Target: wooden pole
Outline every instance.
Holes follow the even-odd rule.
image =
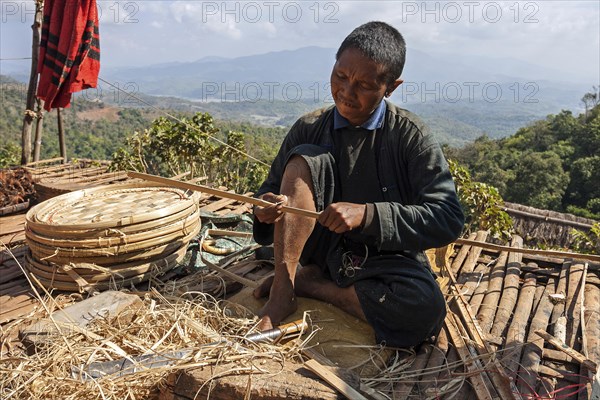
[[[58,108],[56,109],[57,113],[58,135],[60,151],[60,154],[63,159],[63,163],[67,163],[67,153],[64,133],[63,129],[62,118],[61,110],[62,109]]]
[[[41,31],[43,11],[43,0],[38,0],[36,3],[36,8],[34,20],[32,27],[33,34],[32,37],[32,57],[29,82],[28,86],[25,115],[23,119],[21,143],[22,150],[21,153],[21,165],[29,163],[31,158],[31,134],[33,119],[37,116],[33,110],[38,81],[38,75],[37,71]]]
[[[179,181],[154,175],[129,171],[128,176],[132,178],[137,178],[164,184],[168,186],[197,191],[214,195],[218,197],[233,199],[242,202],[265,207],[271,206],[274,204],[264,200],[243,195],[216,189],[201,185],[193,184],[186,182]],[[283,206],[282,211],[313,218],[318,218],[320,213],[293,207]]]
[[[44,101],[40,99],[36,99],[37,107],[37,115],[34,145],[33,160],[35,162],[39,161],[42,140],[43,122],[43,107]]]

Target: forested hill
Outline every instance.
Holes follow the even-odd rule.
[[[588,93],[584,97],[588,102],[588,111],[576,116],[570,111],[564,110],[556,115],[552,115],[520,129],[512,136],[502,139],[491,139],[485,136],[460,149],[447,148],[447,155],[468,167],[474,180],[490,184],[498,189],[504,200],[544,209],[567,212],[589,218],[600,219],[600,109],[598,93]]]

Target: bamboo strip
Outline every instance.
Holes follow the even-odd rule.
[[[570,268],[569,272],[567,292],[567,297],[565,307],[565,314],[567,318],[566,343],[569,347],[575,347],[577,335],[579,328],[581,315],[580,310],[582,303],[582,297],[585,287],[586,274],[584,272],[584,264],[577,263]]]
[[[486,385],[482,376],[484,371],[478,371],[476,366],[472,362],[468,348],[468,344],[463,336],[461,335],[453,314],[449,313],[446,318],[446,324],[445,325],[448,330],[449,335],[461,360],[465,363],[465,366],[469,372],[469,380],[471,381],[474,392],[475,391],[476,395],[479,400],[492,399],[492,395]]]
[[[337,375],[327,369],[317,361],[313,359],[304,362],[305,367],[306,367],[332,386],[341,393],[345,396],[350,399],[357,400],[367,400],[362,394],[357,391],[344,381]]]
[[[425,367],[425,370],[429,370],[433,368],[438,368],[446,363],[449,345],[448,338],[445,327],[443,327],[438,336],[435,346],[432,350],[431,355]],[[423,375],[420,380],[419,385],[420,393],[428,396],[432,388],[438,387],[437,381],[439,374],[432,377],[429,375]]]
[[[597,364],[565,343],[557,338],[542,330],[538,330],[534,333],[541,337],[546,341],[554,346],[558,350],[563,352],[581,364],[585,366],[591,371],[595,373],[597,370]]]
[[[473,245],[480,246],[486,249],[491,249],[503,251],[517,251],[523,254],[529,254],[551,256],[556,256],[581,260],[586,260],[600,262],[600,255],[583,254],[568,252],[548,250],[529,249],[523,248],[524,249],[515,250],[508,246],[497,245],[485,242],[477,242],[473,240],[459,238],[454,242],[464,245]]]
[[[535,330],[544,329],[547,327],[553,310],[553,306],[550,295],[555,293],[555,278],[551,277],[546,285],[544,292],[533,318],[530,324],[526,344],[521,359],[520,368],[517,381],[519,393],[528,394],[535,390],[536,377],[541,360],[543,346],[543,342],[534,334]]]
[[[469,302],[473,315],[477,315],[482,303],[488,288],[491,275],[493,269],[487,267],[487,271],[484,274],[480,282],[479,282],[472,295]]]
[[[259,206],[266,207],[273,206],[274,204],[260,199],[232,193],[217,189],[211,188],[206,186],[177,181],[171,179],[153,175],[134,172],[129,172],[128,175],[133,178],[139,178],[179,188],[197,191],[211,194],[217,196],[236,200],[242,202],[244,202]],[[320,213],[287,206],[283,206],[282,211],[296,214],[313,218],[319,218]]]
[[[422,345],[417,354],[416,357],[409,368],[404,371],[407,373],[421,371],[426,365],[432,353],[432,345]],[[406,400],[410,395],[415,385],[415,380],[410,382],[400,382],[393,387],[392,396],[394,400]]]
[[[506,351],[503,356],[502,361],[505,368],[514,376],[518,371],[518,365],[524,345],[528,319],[530,315],[533,304],[533,300],[536,289],[536,276],[528,273],[525,277],[525,281],[519,295],[518,301],[513,318],[507,332],[505,346]]]

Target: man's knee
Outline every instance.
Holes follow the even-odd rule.
[[[313,187],[311,174],[309,166],[306,160],[302,156],[298,155],[292,155],[288,161],[285,168],[283,176],[282,183],[293,184],[300,182],[306,184],[311,191],[313,191]]]

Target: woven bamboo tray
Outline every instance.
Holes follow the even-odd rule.
[[[27,226],[25,230],[27,239],[39,244],[49,246],[53,248],[61,247],[71,249],[83,250],[84,249],[106,249],[112,247],[118,247],[115,251],[120,252],[125,251],[127,245],[138,243],[144,243],[154,240],[159,240],[164,236],[178,233],[182,236],[186,236],[189,231],[194,230],[200,222],[200,216],[199,209],[197,208],[191,214],[177,221],[164,225],[160,225],[151,229],[141,231],[128,234],[119,230],[113,230],[109,232],[114,235],[119,232],[119,236],[103,236],[99,235],[93,238],[84,238],[79,240],[69,239],[57,238],[51,237],[37,233]]]
[[[162,256],[163,257],[172,253],[182,245],[190,242],[200,231],[200,226],[199,222],[195,229],[191,230],[186,236],[175,239],[172,237],[158,238],[158,240],[153,239],[153,246],[149,247],[141,246],[137,243],[132,244],[126,249],[122,250],[118,246],[104,249],[86,249],[85,253],[79,252],[75,249],[58,248],[42,245],[32,241],[26,240],[32,254],[35,259],[53,262],[53,263],[67,265],[73,263],[90,263],[108,267],[114,264],[149,259]]]
[[[145,182],[134,182],[82,190],[55,197],[31,209],[26,216],[26,238],[31,254],[27,259],[27,267],[30,273],[36,276],[42,286],[62,290],[80,290],[91,285],[98,290],[114,286],[117,281],[122,285],[133,284],[163,273],[174,265],[185,253],[189,241],[199,233],[201,226],[198,193]]]
[[[89,282],[84,278],[80,276],[76,276],[69,281],[56,279],[56,276],[49,278],[38,275],[39,270],[28,262],[25,263],[27,269],[36,277],[35,281],[46,289],[54,289],[64,291],[81,292],[90,288],[100,291],[111,289],[119,289],[123,287],[131,286],[162,275],[177,266],[185,254],[187,246],[183,246],[179,250],[166,258],[150,262],[146,271],[137,275],[123,279],[116,275],[112,275],[109,279],[97,282]]]
[[[41,232],[49,226],[53,227],[52,232],[72,232],[80,230],[115,228],[162,218],[187,208],[198,201],[199,197],[197,193],[174,188],[164,187],[147,183],[129,183],[120,185],[110,185],[87,189],[61,195],[46,201],[30,209],[26,216],[27,224],[35,231]]]
[[[183,220],[200,209],[197,203],[193,203],[187,208],[165,217],[145,222],[122,226],[115,228],[96,228],[86,229],[66,230],[63,228],[57,229],[57,227],[52,225],[29,223],[26,228],[35,235],[49,237],[57,236],[58,231],[60,234],[60,238],[67,240],[85,240],[103,238],[122,237],[126,235],[134,234],[162,228],[175,222]]]
[[[105,281],[119,279],[121,280],[138,276],[154,271],[161,271],[167,265],[181,260],[185,253],[186,245],[179,249],[167,257],[151,260],[147,260],[116,265],[107,268],[92,264],[86,263],[63,265],[34,260],[30,254],[26,256],[27,269],[38,277],[40,277],[51,280],[74,283],[73,274],[77,275],[89,283],[101,283]]]

